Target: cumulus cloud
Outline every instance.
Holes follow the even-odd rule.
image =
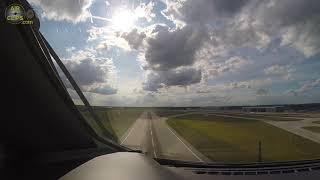
[[[272,79],[268,78],[256,78],[258,79],[247,80],[245,81],[233,82],[226,85],[226,88],[239,89],[237,88],[254,89],[259,89],[265,87],[274,83]]]
[[[300,88],[293,90],[289,90],[285,93],[288,95],[293,96],[299,96],[304,95],[308,92],[315,88],[320,86],[320,79],[318,79],[311,81],[307,82],[300,87]]]
[[[97,55],[106,55],[103,50],[108,50],[108,54],[117,56],[122,50],[130,51],[130,55],[137,55],[138,62],[144,74],[139,83],[144,82],[140,88],[144,93],[148,93],[147,98],[158,100],[159,92],[165,91],[170,93],[174,90],[185,91],[191,90],[199,96],[204,96],[212,93],[237,92],[239,102],[245,98],[244,93],[250,94],[252,99],[263,98],[268,92],[269,87],[281,82],[282,87],[286,85],[284,80],[294,80],[298,77],[307,78],[296,65],[302,62],[297,60],[316,55],[320,52],[320,0],[305,1],[301,0],[267,0],[263,1],[253,0],[177,0],[163,1],[166,5],[165,9],[161,12],[163,16],[173,22],[166,24],[156,24],[150,25],[153,20],[155,23],[164,22],[162,18],[155,18],[160,8],[156,7],[159,3],[151,1],[147,4],[142,3],[132,5],[130,1],[126,2],[110,0],[106,4],[111,16],[120,9],[133,13],[136,24],[126,32],[114,28],[111,21],[103,27],[96,25],[91,27],[86,31],[89,35],[87,43],[92,43],[96,52],[87,51],[79,54],[77,58],[70,58],[67,66],[82,88],[88,92],[95,92],[101,94],[112,94],[117,93],[117,89],[113,87],[109,81],[112,70],[111,66],[106,64],[107,58],[100,58],[106,61],[97,61]],[[50,2],[46,0],[33,0],[34,3],[43,9],[43,16],[49,19],[70,21],[75,22],[84,21],[88,16],[92,0],[85,0],[65,2],[61,0]],[[294,95],[303,94],[318,86],[319,82],[317,80],[308,82],[299,88],[289,92]],[[67,54],[75,54],[76,49],[69,48]],[[205,84],[212,88],[201,88]],[[201,103],[195,97],[192,101]],[[192,89],[195,85],[200,88]],[[69,5],[76,4],[75,8]],[[189,98],[188,103],[192,102]]]
[[[247,47],[255,48],[259,50],[266,48],[273,38],[281,38],[284,46],[285,33],[289,27],[298,27],[295,25],[303,23],[309,19],[287,21],[280,19],[287,17],[283,14],[279,14],[281,9],[284,14],[289,1],[282,3],[270,1],[258,1],[242,0],[238,1],[220,0],[202,0],[198,1],[167,1],[167,8],[161,12],[165,17],[178,24],[174,29],[164,25],[155,25],[150,33],[139,32],[137,28],[120,36],[127,42],[131,49],[139,50],[139,56],[143,69],[152,72],[147,81],[153,80],[146,85],[152,84],[151,88],[146,89],[158,89],[162,84],[154,84],[160,80],[155,81],[156,77],[160,76],[161,71],[175,71],[182,67],[191,67],[200,71],[206,80],[211,76],[215,76],[224,73],[232,72],[243,67],[247,67],[251,62],[243,58],[235,56],[222,62],[213,62],[217,56],[230,56],[231,51],[236,48]],[[283,79],[293,80],[293,69],[285,69],[288,71],[282,75]],[[286,36],[287,41],[286,45],[291,46],[292,43],[291,36]],[[292,6],[305,10],[308,6],[301,6],[294,4]],[[314,12],[304,16],[307,17],[314,16]],[[317,48],[307,48],[314,53]],[[271,75],[270,69],[265,71]],[[279,15],[279,17],[273,17],[273,15]],[[255,9],[261,10],[261,12]],[[270,20],[277,19],[274,21]]]
[[[256,95],[259,96],[264,96],[268,94],[268,91],[264,89],[259,89],[256,91]]]
[[[73,61],[71,60],[65,61],[66,68],[67,67],[74,78],[77,82],[78,83],[83,86],[90,85],[94,83],[100,83],[104,81],[104,77],[106,74],[105,69],[103,69],[100,65],[95,63],[93,59],[87,58],[88,59],[83,59],[79,61]]]
[[[241,57],[240,57],[234,56],[236,57],[232,57],[225,61],[223,65],[221,65],[218,69],[219,72],[225,72],[234,70],[239,69],[251,63],[251,62]]]
[[[305,1],[299,0],[286,0],[278,1],[270,0],[252,4],[246,13],[250,14],[247,19],[250,24],[252,24],[256,30],[260,30],[265,32],[271,36],[279,35],[282,40],[282,44],[293,47],[300,51],[307,57],[314,55],[320,51],[320,45],[319,41],[320,37],[319,33],[320,25],[320,1],[314,0]]]
[[[146,38],[146,34],[143,32],[139,33],[137,29],[136,28],[131,31],[127,33],[124,33],[120,36],[123,38],[128,42],[129,46],[133,49],[138,50],[141,45],[142,45],[144,38]]]
[[[181,69],[165,71],[154,71],[149,74],[148,74],[146,82],[144,84],[144,90],[151,91],[157,91],[161,88],[163,87],[174,86],[186,86],[191,84],[198,83],[201,81],[201,72],[202,71],[191,68],[183,68]]]
[[[249,0],[236,0],[238,1],[230,0],[200,0],[194,1],[178,1],[177,2],[171,1],[167,2],[167,8],[161,12],[162,14],[169,19],[179,24],[181,22],[188,24],[193,24],[212,23],[213,20],[219,20],[219,18],[231,17],[237,13]]]
[[[92,4],[92,0],[30,0],[29,2],[34,5],[41,7],[43,11],[41,15],[43,17],[48,19],[57,20],[66,20],[75,23],[82,21],[85,21],[89,16],[90,18],[90,13],[88,10]]]
[[[71,52],[73,53],[70,58],[62,60],[66,67],[71,74],[74,79],[80,87],[84,92],[89,92],[108,95],[117,93],[117,89],[111,86],[111,80],[115,78],[115,68],[111,59],[103,58],[97,58],[87,50],[87,51],[81,51]],[[61,76],[67,87],[72,88],[69,82],[60,70]]]
[[[270,0],[263,1],[247,0],[242,1],[222,0],[204,0],[194,1],[168,1],[166,9],[162,12],[164,16],[176,23],[178,26],[206,24],[213,27],[211,38],[221,46],[226,48],[230,48],[249,45],[260,49],[266,47],[271,42],[271,38],[281,38],[283,45],[293,47],[308,57],[312,56],[320,52],[320,37],[319,33],[320,27],[320,2],[316,0],[305,1],[301,0],[284,0],[280,1]]]
[[[87,43],[91,43],[93,42],[98,44],[96,47],[97,50],[107,50],[111,48],[111,47],[115,47],[120,48],[126,51],[131,51],[132,49],[129,43],[123,38],[125,37],[129,34],[127,33],[122,33],[108,26],[102,27],[91,26],[87,31],[88,35]],[[132,44],[135,40],[131,40]],[[124,37],[122,37],[122,34],[124,34]]]
[[[95,87],[89,90],[89,92],[98,93],[98,94],[102,94],[106,95],[115,94],[117,93],[117,89],[113,87],[109,86],[111,85],[105,84],[107,85],[103,85],[101,86]]]
[[[293,74],[295,71],[295,69],[291,68],[289,65],[285,66],[274,65],[269,67],[265,69],[264,68],[264,72],[266,75],[281,76],[285,79],[288,80],[293,80],[294,78],[293,79]]]
[[[198,68],[193,67],[197,59],[195,55],[197,51],[201,46],[207,35],[206,31],[204,28],[185,26],[181,28],[171,29],[167,26],[159,24],[151,27],[143,32],[139,32],[135,28],[131,32],[122,34],[121,37],[125,39],[131,48],[139,51],[140,62],[142,63],[142,68],[148,72],[149,72],[146,81],[144,85],[144,89],[150,91],[157,91],[160,87],[181,86],[185,86],[200,82],[202,73]]]
[[[165,71],[183,66],[191,65],[196,61],[195,56],[196,51],[201,47],[202,41],[206,38],[206,33],[203,29],[186,26],[180,29],[171,30],[167,27],[159,25],[154,28],[154,36],[147,39],[147,48],[144,54],[145,61],[144,68],[148,69]]]
[[[154,12],[153,14],[154,5],[155,7],[155,2],[151,1],[147,4],[143,3],[141,3],[135,8],[134,12],[138,18],[142,18],[146,20],[147,22],[151,22],[156,15],[155,14]]]

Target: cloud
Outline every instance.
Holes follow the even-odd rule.
[[[156,16],[154,12],[153,14],[153,10],[155,6],[155,2],[151,1],[147,4],[143,3],[141,3],[136,7],[134,11],[135,15],[139,18],[143,18],[144,19],[148,22],[151,22],[154,17]]]
[[[147,38],[147,48],[144,53],[144,59],[145,61],[144,68],[147,69],[164,71],[184,66],[192,65],[196,61],[195,56],[196,51],[200,48],[203,41],[206,37],[207,34],[205,30],[201,28],[195,28],[187,26],[180,29],[171,30],[167,27],[159,25],[155,27],[153,32],[155,36]]]
[[[84,51],[73,51],[71,57],[63,60],[63,62],[68,70],[71,74],[74,79],[80,87],[84,92],[89,92],[108,95],[117,93],[117,89],[111,86],[113,80],[115,75],[115,68],[111,59],[104,58],[100,58],[96,57],[89,52],[88,53],[89,49]],[[68,89],[72,86],[60,70],[60,74]]]
[[[95,63],[93,59],[87,58],[88,59],[83,59],[79,61],[75,61],[69,60],[70,61],[65,61],[65,64],[68,69],[73,76],[77,83],[78,83],[83,86],[91,85],[91,84],[104,82],[106,74],[105,69],[103,69],[100,65]]]
[[[179,27],[187,25],[192,26],[196,26],[205,24],[211,26],[211,39],[212,43],[217,42],[214,44],[226,48],[231,48],[250,45],[259,49],[266,47],[274,38],[281,38],[283,46],[293,47],[308,57],[312,56],[320,52],[320,34],[318,33],[320,29],[320,1],[316,0],[302,1],[304,0],[283,0],[279,1],[271,0],[262,1],[248,0],[239,1],[225,0],[204,0],[194,1],[168,1],[166,9],[161,12],[167,19],[171,20]]]
[[[268,94],[268,91],[264,89],[259,89],[256,91],[256,95],[259,96],[264,96]]]
[[[304,95],[308,92],[315,88],[320,86],[320,79],[318,79],[311,81],[307,82],[300,87],[300,88],[293,90],[288,90],[285,94],[289,95],[290,96],[299,96]]]
[[[90,18],[90,14],[88,10],[92,4],[92,0],[30,0],[29,2],[34,5],[41,7],[42,11],[43,11],[41,15],[41,16],[50,20],[66,20],[75,23],[77,23],[81,21],[85,21],[89,16]]]
[[[226,88],[236,89],[240,88],[251,89],[259,89],[265,87],[274,83],[272,79],[263,77],[265,78],[259,78],[250,80],[235,82],[230,83],[226,85]]]
[[[97,43],[97,47],[95,47],[99,50],[107,50],[111,48],[111,47],[115,47],[120,48],[126,51],[130,51],[132,50],[128,42],[122,37],[121,38],[122,33],[112,28],[112,26],[106,26],[102,27],[90,26],[91,27],[87,30],[88,36],[87,42],[90,43]]]
[[[253,3],[248,7],[246,12],[248,15],[247,21],[257,30],[265,31],[269,36],[280,36],[282,40],[282,45],[290,46],[297,49],[301,52],[307,57],[312,56],[320,52],[320,34],[318,33],[320,29],[320,1],[316,0],[303,1],[301,0],[284,0],[278,1],[270,0],[257,3]]]
[[[143,41],[146,37],[146,34],[143,32],[139,33],[137,29],[136,28],[134,29],[130,32],[126,33],[124,33],[120,36],[123,38],[128,42],[129,46],[133,49],[138,50],[141,45],[142,45]]]
[[[238,1],[230,0],[199,0],[195,1],[191,0],[192,1],[179,1],[175,2],[169,1],[167,4],[167,8],[161,12],[163,15],[177,24],[185,23],[186,24],[195,24],[212,23],[213,20],[218,20],[222,18],[226,18],[231,17],[241,10],[244,5],[249,1],[247,0],[236,0]]]
[[[163,87],[176,86],[186,86],[191,84],[198,83],[201,81],[201,72],[202,71],[191,68],[183,68],[181,69],[165,71],[160,71],[152,72],[148,74],[146,82],[144,84],[144,90],[151,91],[157,91],[161,88]]]
[[[182,101],[175,104],[202,103],[221,102],[219,98],[231,94],[236,102],[252,102],[274,96],[266,91],[272,88],[272,93],[282,93],[281,89],[289,87],[294,83],[284,80],[297,80],[303,82],[312,75],[316,74],[315,69],[317,64],[311,57],[309,62],[299,61],[320,53],[320,2],[316,0],[305,1],[301,0],[267,0],[263,1],[251,0],[162,0],[166,5],[162,13],[167,20],[163,19],[159,13],[163,7],[161,3],[151,1],[137,5],[132,1],[124,1],[108,0],[107,5],[107,13],[103,18],[109,21],[117,10],[124,9],[134,14],[135,25],[127,32],[114,28],[112,22],[106,21],[104,26],[96,22],[84,33],[88,33],[88,46],[96,48],[92,51],[79,51],[80,47],[68,49],[66,54],[74,56],[67,59],[68,67],[83,90],[100,94],[116,94],[120,96],[113,99],[116,103],[125,102],[127,98],[119,98],[124,94],[129,96],[131,89],[124,85],[118,90],[112,81],[113,65],[106,63],[113,60],[104,57],[112,57],[119,58],[119,62],[123,60],[134,61],[136,56],[143,73],[140,77],[129,77],[123,81],[140,81],[129,87],[140,89],[139,93],[133,93],[132,104],[137,96],[146,96],[145,101],[166,103],[160,95],[166,94],[171,99],[166,102],[171,104],[173,100]],[[92,0],[71,1],[65,2],[61,0],[53,2],[46,0],[33,0],[34,3],[42,8],[44,17],[48,19],[75,22],[85,21],[88,16]],[[310,81],[289,92],[294,95],[300,95],[305,94],[318,86],[316,81]],[[177,93],[185,94],[184,98],[174,98]],[[119,63],[119,72],[127,72],[122,68],[123,63]],[[303,74],[309,67],[312,72]],[[70,8],[70,2],[78,5]],[[129,52],[127,56],[122,55]],[[211,94],[212,99],[208,99]]]
[[[108,95],[112,94],[116,94],[117,93],[117,89],[114,88],[107,84],[108,85],[104,85],[96,87],[92,89],[90,89],[90,92],[101,94]]]
[[[291,68],[289,65],[285,66],[274,65],[269,67],[265,69],[264,68],[264,73],[267,75],[277,76],[281,76],[284,78],[282,79],[291,80],[295,79],[293,77],[293,72],[295,72],[295,69]]]
[[[242,68],[242,67],[246,66],[251,63],[251,62],[241,57],[235,56],[233,57],[232,57],[225,61],[224,65],[223,66],[219,68],[221,72],[231,71]]]
[[[187,26],[175,29],[169,29],[169,26],[158,24],[144,29],[144,32],[139,32],[135,29],[128,33],[125,33],[121,35],[128,43],[131,49],[138,50],[141,64],[143,69],[148,72],[147,78],[144,84],[144,89],[150,91],[158,91],[161,87],[180,86],[185,86],[200,82],[202,73],[198,68],[192,67],[197,60],[195,57],[196,52],[201,46],[207,34],[206,30],[201,27],[195,28]]]
[[[154,7],[156,6],[156,2],[152,1],[150,1],[147,3],[140,1],[138,4],[137,1],[126,1],[112,0],[108,0],[107,2],[106,0],[107,11],[111,11],[111,14],[117,11],[122,8],[123,9],[125,9],[130,10],[135,17],[134,18],[138,20],[144,20],[148,22],[151,22],[156,16],[156,14],[154,12]]]
[[[75,50],[76,48],[73,46],[71,47],[66,48],[66,52],[70,52],[69,53]]]

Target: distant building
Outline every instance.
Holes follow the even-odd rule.
[[[244,112],[284,112],[284,107],[282,106],[268,106],[264,107],[260,106],[254,106],[250,107],[243,107],[242,110]]]

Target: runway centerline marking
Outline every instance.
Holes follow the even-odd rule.
[[[174,136],[188,149],[199,161],[204,162],[204,161],[193,152],[180,138],[168,127],[167,127]]]
[[[152,127],[152,123],[150,118],[150,126],[149,124],[150,130],[151,140],[153,149],[154,157],[157,158],[157,156],[155,150],[155,146],[153,138]]]

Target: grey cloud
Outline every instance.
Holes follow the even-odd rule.
[[[295,90],[290,90],[285,93],[288,95],[295,96],[299,96],[303,95],[308,92],[315,88],[320,86],[320,79],[315,79],[317,80],[310,81],[304,84],[299,88]]]
[[[307,57],[312,56],[320,52],[320,19],[320,1],[316,0],[302,1],[304,0],[283,0],[279,1],[271,0],[262,1],[254,0],[247,1],[221,0],[203,0],[191,1],[193,0],[176,4],[168,3],[168,8],[162,12],[168,18],[177,22],[184,22],[186,25],[197,26],[205,23],[213,26],[217,29],[212,30],[211,41],[212,45],[218,45],[226,49],[245,46],[256,47],[259,49],[266,47],[270,42],[271,38],[281,38],[283,42],[282,45],[290,46],[300,51]],[[226,20],[225,17],[231,17]]]
[[[142,32],[140,34],[137,29],[133,29],[131,32],[122,34],[121,37],[125,39],[128,43],[131,48],[137,50],[138,50],[141,45],[142,45],[143,41],[146,37],[146,34]]]
[[[218,105],[222,105],[231,101],[232,97],[228,96],[221,96],[209,94],[208,94],[200,96],[192,97],[191,98],[191,104],[195,106],[207,106]]]
[[[77,62],[70,60],[65,61],[65,64],[67,68],[70,72],[78,84],[82,86],[91,85],[94,83],[100,83],[105,82],[106,70],[107,69],[104,69],[93,61],[92,59],[88,58]]]
[[[158,91],[161,87],[178,86],[188,86],[186,85],[197,83],[201,81],[201,71],[194,68],[187,68],[186,66],[192,66],[196,60],[195,55],[196,51],[201,47],[202,43],[207,35],[205,28],[201,27],[194,28],[194,27],[187,26],[173,30],[170,30],[167,26],[161,25],[155,25],[150,33],[152,34],[145,38],[144,35],[138,34],[137,29],[123,36],[132,48],[137,49],[141,46],[143,40],[146,38],[145,45],[141,50],[144,57],[143,68],[150,72],[144,84],[144,90],[151,91]]]
[[[231,17],[240,11],[244,5],[248,3],[248,0],[235,0],[237,1],[231,0],[193,0],[189,1],[181,2],[181,6],[173,5],[169,4],[167,9],[162,12],[165,16],[169,18],[169,19],[182,21],[188,24],[196,24],[208,22],[212,22],[212,20],[216,20],[220,18],[227,17]]]
[[[267,75],[276,76],[280,76],[284,79],[289,80],[293,80],[294,78],[294,73],[296,70],[288,65],[286,66],[284,66],[274,65],[269,67],[265,69],[264,68],[264,73]]]
[[[111,87],[108,83],[109,75],[112,70],[111,67],[110,67],[105,64],[100,60],[89,58],[84,58],[86,59],[74,60],[72,59],[64,60],[64,63],[66,67],[71,74],[74,79],[80,87],[84,92],[89,92],[107,95],[111,94],[115,94],[117,93],[117,89],[113,87]],[[63,81],[68,88],[72,88],[72,87],[70,83],[60,69],[59,70],[59,74],[60,74]]]
[[[197,90],[196,93],[199,94],[204,94],[211,93],[213,91],[207,90]]]
[[[242,57],[236,56],[234,56],[223,60],[222,63],[212,63],[211,62],[210,67],[207,67],[207,71],[205,75],[205,77],[209,76],[213,77],[217,77],[220,75],[226,74],[228,72],[235,72],[239,71],[245,67],[247,68],[250,64],[251,66],[251,61],[248,60]]]
[[[259,96],[264,96],[268,94],[268,91],[264,89],[259,89],[256,91],[256,95]]]
[[[108,85],[103,86],[102,84],[102,86],[91,89],[90,92],[101,94],[108,95],[112,94],[116,94],[117,93],[117,89],[114,88]]]
[[[252,88],[250,84],[246,82],[238,82],[240,83],[236,82],[232,82],[234,83],[230,83],[230,87],[233,89],[242,88],[251,89]]]
[[[144,84],[144,90],[151,91],[158,91],[159,88],[170,86],[186,86],[192,84],[199,83],[201,80],[201,71],[193,68],[184,68],[182,69],[165,71],[161,71],[153,72],[152,73],[148,75],[147,80]]]
[[[257,17],[254,17],[263,23],[267,26],[273,27],[282,26],[280,27],[287,26],[295,25],[297,24],[304,23],[309,20],[314,16],[319,16],[320,11],[320,1],[316,0],[310,0],[306,1],[302,0],[286,0],[276,1],[272,0],[274,1],[269,1],[261,2],[256,6],[254,12]]]
[[[287,66],[283,66],[276,65],[269,67],[264,70],[265,74],[268,75],[282,75],[288,72],[289,70]]]
[[[311,56],[319,52],[320,52],[320,33],[319,35],[320,27],[320,1],[316,0],[310,0],[306,1],[300,0],[282,0],[280,1],[265,1],[253,4],[250,9],[248,7],[248,15],[250,23],[254,25],[256,29],[262,30],[270,35],[278,35],[279,33],[283,40],[283,44],[291,46],[302,52],[306,57]]]
[[[29,2],[37,6],[40,6],[43,11],[43,12],[42,16],[49,19],[60,20],[66,20],[71,21],[76,23],[77,22],[82,21],[88,18],[90,13],[89,14],[88,9],[91,5],[93,0],[30,0]]]
[[[186,26],[182,28],[171,31],[167,28],[159,26],[157,26],[154,31],[157,30],[156,35],[153,37],[147,40],[148,45],[145,54],[146,65],[145,69],[159,70],[164,71],[184,66],[192,65],[196,60],[194,57],[196,52],[200,47],[207,34],[206,30],[201,27],[196,28],[194,27]]]

